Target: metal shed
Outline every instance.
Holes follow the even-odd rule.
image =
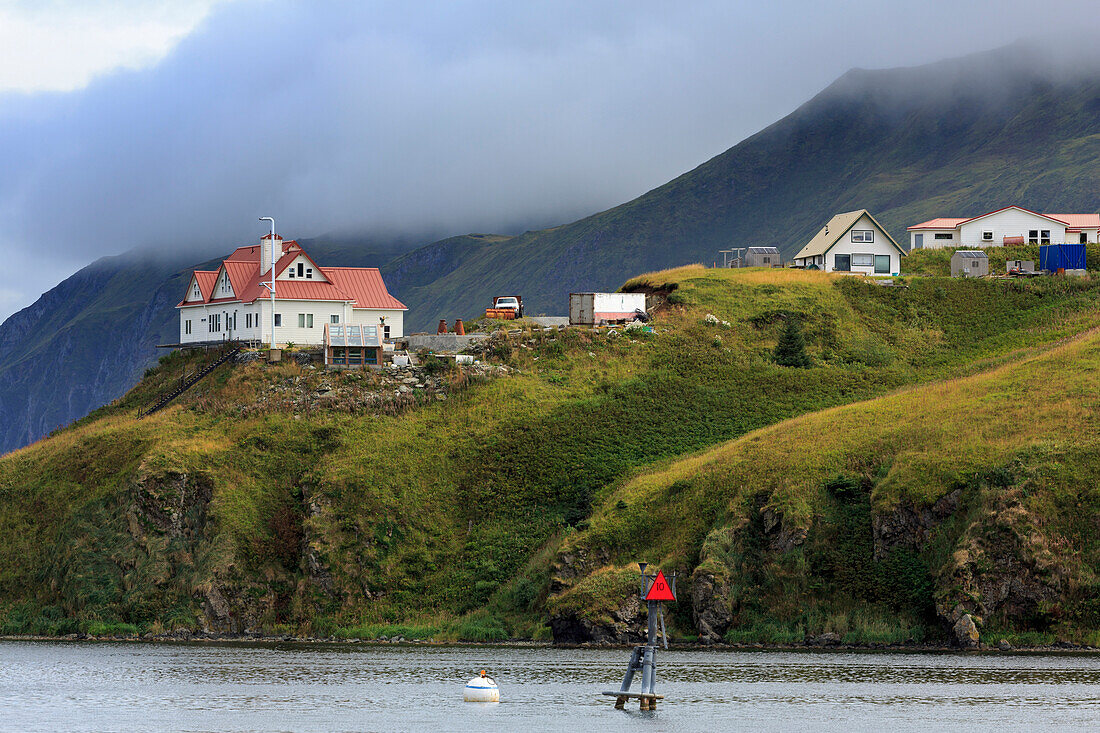
[[[1053,244],[1040,246],[1040,269],[1052,272],[1063,270],[1067,273],[1084,274],[1086,267],[1086,244],[1073,243],[1075,244]]]
[[[744,262],[744,267],[782,267],[782,262],[780,253],[777,247],[748,247]]]
[[[958,250],[951,256],[951,277],[980,277],[989,275],[989,266],[987,253],[979,250]]]

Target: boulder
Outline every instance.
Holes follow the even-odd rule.
[[[963,613],[953,627],[954,638],[958,646],[965,649],[978,649],[980,634],[972,616],[968,613]]]

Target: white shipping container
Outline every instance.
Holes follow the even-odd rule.
[[[570,325],[597,325],[603,322],[626,321],[632,320],[636,310],[645,310],[645,293],[571,293],[569,304]]]

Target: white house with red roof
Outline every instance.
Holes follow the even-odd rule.
[[[986,247],[1028,243],[1039,244],[1096,243],[1100,227],[1100,214],[1041,214],[1016,206],[1010,206],[975,217],[969,218],[936,218],[909,227],[911,250],[918,249]]]
[[[183,300],[179,304],[181,345],[234,339],[270,342],[272,329],[271,266],[273,250],[276,257],[274,320],[276,344],[319,345],[323,343],[325,324],[353,324],[378,326],[386,340],[403,336],[403,318],[407,306],[389,294],[378,268],[320,267],[297,242],[268,234],[256,245],[237,248],[215,271],[194,271]]]

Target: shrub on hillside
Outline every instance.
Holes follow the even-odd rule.
[[[779,339],[773,354],[773,358],[776,364],[783,366],[802,368],[807,368],[811,366],[811,362],[805,350],[805,341],[798,321],[792,318],[787,318],[785,323],[784,330]]]

